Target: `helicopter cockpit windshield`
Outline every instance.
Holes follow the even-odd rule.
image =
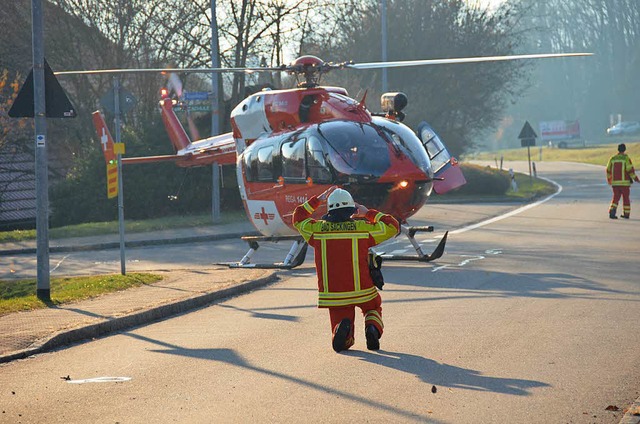
[[[390,166],[389,150],[387,147],[387,143],[374,126],[368,123],[361,123],[349,121],[332,121],[320,124],[316,128],[318,135],[327,143],[329,160],[337,172],[349,175],[376,177],[380,177]]]
[[[415,165],[423,171],[429,178],[433,177],[433,165],[419,139],[411,129],[404,125],[398,122],[380,118],[374,118],[374,123],[383,129],[384,133],[391,141],[395,147],[411,158]]]

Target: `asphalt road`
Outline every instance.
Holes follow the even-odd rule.
[[[506,204],[467,209],[453,205],[429,205],[416,221],[427,219],[440,230],[452,229],[445,257],[432,264],[386,263],[383,299],[385,331],[379,352],[367,352],[361,330],[351,351],[340,355],[331,350],[328,313],[316,308],[315,277],[311,264],[281,274],[282,280],[274,285],[174,318],[0,367],[0,422],[34,422],[123,423],[162,422],[423,422],[446,423],[619,423],[624,409],[640,397],[640,288],[637,257],[640,247],[638,188],[633,188],[632,220],[608,220],[609,189],[603,182],[604,168],[573,164],[539,163],[538,172],[563,186],[560,193],[546,201],[483,223],[489,216],[514,209]],[[232,242],[134,250],[129,256],[139,258],[131,266],[170,267],[175,264],[154,251],[166,249],[171,258],[225,256],[219,260],[233,260],[245,250],[243,244]],[[403,250],[408,243],[400,241],[384,249]],[[424,244],[432,244],[434,235],[423,235]],[[113,252],[100,252],[104,263]],[[355,328],[360,329],[363,321],[358,315]],[[280,252],[265,250],[264,258]],[[621,411],[605,410],[612,405]]]

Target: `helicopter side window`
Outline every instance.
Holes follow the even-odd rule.
[[[451,156],[447,150],[438,136],[425,128],[422,132],[423,139],[427,141],[424,143],[425,149],[426,149],[433,166],[433,169],[436,171],[449,161]]]
[[[259,181],[274,181],[273,166],[273,146],[267,146],[259,149],[257,153],[257,176]]]
[[[257,158],[252,149],[244,152],[243,158],[243,162],[245,170],[245,174],[247,181],[253,182],[257,180]]]
[[[282,145],[281,149],[282,159],[282,176],[287,179],[300,179],[302,180],[306,177],[305,172],[305,138],[300,138],[293,141],[285,141]]]
[[[321,183],[326,183],[331,182],[331,174],[325,160],[325,153],[321,142],[316,136],[310,136],[307,141],[307,163],[308,175],[314,182]]]

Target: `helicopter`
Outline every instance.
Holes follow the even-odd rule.
[[[451,156],[442,140],[427,122],[421,122],[415,131],[402,123],[409,98],[402,92],[385,93],[381,97],[381,113],[370,112],[365,104],[366,93],[360,101],[352,99],[344,88],[319,85],[322,75],[337,69],[369,69],[453,63],[465,63],[590,55],[586,53],[544,54],[362,63],[345,62],[333,64],[314,56],[301,56],[288,65],[276,67],[242,68],[169,69],[133,70],[152,72],[286,72],[295,76],[299,84],[291,89],[264,89],[245,98],[231,112],[232,132],[192,142],[174,111],[175,99],[170,98],[167,90],[162,90],[159,106],[165,128],[176,151],[174,155],[122,158],[123,165],[171,160],[181,167],[202,166],[217,163],[221,165],[235,165],[240,195],[248,218],[261,235],[241,237],[249,244],[249,250],[240,261],[223,264],[235,268],[272,268],[291,269],[303,263],[308,246],[293,226],[292,217],[295,207],[332,186],[339,186],[349,190],[356,202],[393,215],[401,224],[401,233],[407,236],[417,255],[396,255],[377,253],[386,260],[409,260],[429,262],[442,257],[448,233],[444,234],[432,254],[425,254],[415,239],[416,232],[433,231],[433,226],[411,227],[406,220],[424,206],[432,192],[442,194],[462,186],[466,181],[456,159]],[[271,264],[250,263],[261,242],[276,242],[284,240],[293,241],[292,245],[283,262]],[[113,157],[113,140],[102,115],[98,110],[92,117],[107,160]],[[96,71],[67,71],[56,74],[123,73],[132,70],[100,70]],[[320,207],[313,216],[319,218],[327,211]]]

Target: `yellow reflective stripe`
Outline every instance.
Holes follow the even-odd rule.
[[[381,319],[381,316],[379,312],[375,310],[370,310],[366,313],[365,318],[365,320],[371,318],[369,317],[374,316],[378,318],[379,319]]]
[[[354,305],[367,302],[371,300],[375,299],[378,294],[376,292],[369,295],[355,298],[347,299],[325,299],[321,296],[318,301],[318,306],[343,306]]]
[[[301,222],[296,225],[296,226],[298,230],[305,240],[306,241],[308,241],[311,237],[313,235],[313,231],[309,231],[307,228],[309,223],[312,219],[313,218],[307,218]]]
[[[385,224],[381,222],[376,222],[375,226],[376,230],[371,231],[371,235],[375,238],[376,236],[383,235],[386,233],[386,224]]]
[[[323,285],[322,291],[323,293],[327,293],[329,289],[328,282],[328,276],[326,256],[327,256],[326,251],[326,240],[321,240],[321,247],[322,269],[322,287]]]
[[[316,210],[315,209],[311,207],[311,205],[307,202],[306,202],[302,205],[307,212],[312,213]]]
[[[361,291],[360,276],[359,264],[358,251],[358,241],[355,237],[352,240],[352,247],[353,275],[354,287],[355,291]]]
[[[363,290],[355,291],[335,292],[331,292],[321,293],[319,297],[326,298],[351,298],[365,295],[374,294],[378,293],[375,287],[371,287],[371,288]]]
[[[365,317],[365,322],[368,321],[374,321],[379,324],[381,328],[385,328],[384,327],[382,320],[380,316],[375,316],[367,314]]]

